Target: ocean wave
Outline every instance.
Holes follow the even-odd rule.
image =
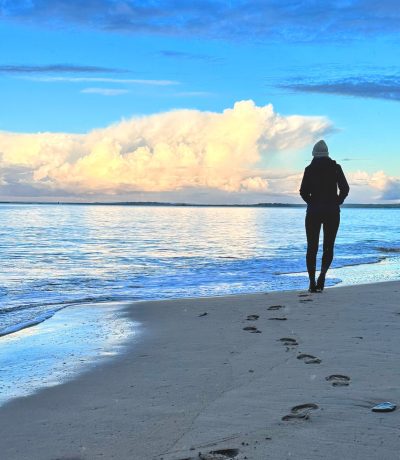
[[[400,247],[377,247],[376,249],[381,252],[386,253],[400,253]]]
[[[19,305],[11,307],[0,308],[0,316],[5,317],[4,322],[9,323],[0,330],[0,337],[2,337],[39,324],[53,317],[58,311],[71,306],[95,304],[97,307],[103,303],[109,303],[125,301],[133,301],[138,300],[138,298],[126,295],[126,296],[95,296],[78,299],[44,303],[34,303],[23,305]]]
[[[112,296],[93,296],[82,298],[77,298],[66,300],[61,300],[53,302],[37,302],[25,304],[6,307],[0,307],[0,315],[2,314],[18,312],[39,308],[58,307],[55,311],[68,306],[91,303],[95,303],[97,304],[101,303],[121,301],[128,300],[135,300],[135,298],[131,296],[126,295]]]
[[[283,289],[301,289],[306,285],[305,268],[306,239],[303,223],[303,209],[255,209],[251,211],[198,208],[159,208],[77,207],[46,207],[33,205],[28,209],[37,228],[32,233],[31,222],[26,220],[26,211],[16,205],[3,208],[8,224],[0,246],[0,315],[1,329],[9,331],[18,330],[23,324],[34,325],[48,318],[59,309],[78,304],[220,295]],[[379,263],[386,258],[390,261],[399,257],[400,249],[394,236],[399,234],[399,210],[385,210],[384,226],[382,222],[382,211],[345,209],[343,213],[343,222],[336,243],[333,268]],[[281,274],[302,274],[290,277]]]
[[[353,258],[341,258],[343,259],[338,258],[333,261],[331,268],[341,268],[353,266],[359,266],[371,264],[376,264],[381,262],[387,258],[384,256],[369,256],[371,257]],[[304,268],[297,271],[286,271],[274,272],[275,275],[286,275],[304,273],[305,269],[305,265]]]
[[[22,321],[18,323],[12,325],[0,330],[0,337],[2,337],[19,331],[39,324],[52,317],[59,309],[58,310],[48,311],[39,315],[34,318],[30,320]]]

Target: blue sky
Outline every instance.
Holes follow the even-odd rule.
[[[0,5],[0,74],[2,101],[0,108],[0,159],[0,172],[0,198],[43,197],[127,199],[180,199],[196,201],[250,202],[259,201],[296,201],[296,174],[301,174],[317,136],[326,138],[333,158],[339,160],[354,184],[353,201],[390,202],[400,200],[400,162],[398,158],[398,120],[400,116],[400,75],[397,67],[400,11],[396,2],[385,0],[377,4],[370,1],[193,1],[145,1],[91,0],[83,2],[62,0],[1,0]],[[279,127],[284,122],[291,125],[282,137],[298,128],[290,116],[319,117],[330,123],[322,129],[308,126],[303,139],[300,132],[288,146],[284,141],[260,143],[261,130],[251,142],[257,145],[259,158],[238,159],[236,185],[232,185],[224,172],[221,183],[207,176],[213,162],[205,164],[200,145],[192,149],[197,159],[184,173],[194,180],[156,187],[160,175],[177,173],[163,169],[151,170],[155,181],[151,185],[136,177],[137,165],[132,170],[132,177],[119,182],[115,177],[120,166],[109,174],[115,178],[109,183],[87,176],[79,183],[77,168],[68,171],[77,176],[73,183],[63,181],[61,171],[80,158],[93,155],[93,148],[67,147],[60,153],[59,142],[52,152],[48,141],[41,138],[39,150],[29,146],[38,140],[34,137],[22,145],[24,149],[33,149],[26,158],[11,141],[18,143],[17,134],[58,133],[86,135],[94,129],[103,128],[102,141],[110,136],[110,126],[121,121],[166,114],[175,109],[182,109],[182,119],[221,113],[239,101],[249,101],[259,108],[271,104],[284,121],[274,121]],[[128,144],[102,157],[106,165],[117,155],[120,161],[143,137],[151,156],[164,141],[160,130],[155,141],[147,126],[145,135],[132,125]],[[194,142],[191,130],[180,142],[192,148]],[[264,181],[262,187],[247,186],[256,178]],[[202,129],[214,129],[213,125],[202,122]],[[287,181],[278,184],[280,175]],[[177,149],[175,139],[170,149]],[[96,171],[102,169],[96,161]]]

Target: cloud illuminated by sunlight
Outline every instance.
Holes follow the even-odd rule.
[[[388,175],[388,174],[381,170],[373,173],[369,173],[362,171],[358,171],[350,175],[350,180],[352,184],[360,188],[371,189],[378,192],[377,199],[390,200],[400,200],[400,178]]]
[[[48,194],[58,191],[85,196],[96,193],[109,194],[136,192],[160,192],[182,190],[208,189],[229,192],[263,191],[268,190],[268,180],[259,170],[261,160],[270,154],[303,148],[331,130],[331,123],[325,117],[291,116],[282,116],[276,113],[271,104],[258,107],[252,100],[238,102],[221,113],[192,110],[176,110],[158,114],[133,118],[81,135],[62,133],[42,133],[34,134],[0,133],[0,165],[4,182],[15,189],[29,186]]]

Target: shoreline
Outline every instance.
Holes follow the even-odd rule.
[[[128,340],[135,340],[140,333],[140,325],[133,322],[126,322],[124,312],[125,303],[104,303],[98,304],[71,305],[67,308],[60,309],[54,313],[45,321],[34,324],[1,337],[0,358],[0,406],[16,398],[31,395],[44,388],[54,386],[73,379],[121,352]]]
[[[25,398],[15,399],[0,408],[1,450],[8,460],[69,458],[90,459],[100,458],[176,460],[198,458],[198,453],[221,449],[238,449],[236,459],[295,458],[320,459],[348,458],[383,459],[395,458],[398,451],[400,410],[387,414],[374,414],[370,409],[374,403],[388,400],[400,404],[398,357],[400,319],[398,303],[399,281],[329,288],[322,294],[308,294],[303,291],[275,291],[266,293],[136,302],[125,309],[124,316],[143,325],[144,338],[136,343],[128,342],[126,351],[114,359],[102,362],[71,381],[45,389]],[[309,420],[293,417],[282,421],[295,405],[312,403],[319,408],[309,408]],[[326,378],[332,375],[344,375],[350,378],[349,386],[334,386]],[[247,315],[259,315],[258,320],[247,320]],[[242,330],[253,326],[262,333]],[[315,358],[321,362],[305,363]],[[300,354],[313,356],[299,358]]]
[[[389,255],[393,252],[396,253],[393,249],[385,255],[381,256],[376,260],[358,263],[353,263],[336,266],[331,267],[326,281],[326,287],[337,287],[353,285],[360,285],[381,282],[389,282],[398,280],[389,271],[389,276],[383,278],[381,273],[376,273],[382,265],[386,263],[395,265],[399,264],[398,257]],[[0,331],[0,339],[12,335],[29,328],[38,326],[42,323],[50,319],[56,314],[67,308],[82,307],[93,305],[97,306],[110,304],[121,305],[134,302],[147,302],[169,300],[190,299],[194,299],[199,297],[189,297],[184,296],[180,297],[143,299],[138,298],[129,300],[109,297],[105,301],[103,298],[87,300],[87,298],[68,300],[47,304],[56,307],[55,310],[45,311],[36,318],[25,322],[9,326]],[[308,276],[307,271],[298,271],[277,273],[277,275],[284,277],[300,277],[304,278],[304,287],[308,282]],[[250,295],[265,292],[265,290],[253,290],[255,291],[224,293],[215,297],[227,296]],[[356,275],[352,280],[349,274],[355,271],[359,266],[364,268],[361,278],[366,276],[367,280],[365,283],[360,283]],[[297,289],[282,289],[276,288],[268,292],[284,292]],[[214,297],[213,295],[205,295],[200,298],[210,298]],[[397,272],[394,267],[391,272]],[[345,279],[339,278],[344,275]]]

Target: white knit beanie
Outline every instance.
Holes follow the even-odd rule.
[[[314,145],[312,153],[313,157],[328,157],[329,155],[328,147],[324,140],[320,140]]]

